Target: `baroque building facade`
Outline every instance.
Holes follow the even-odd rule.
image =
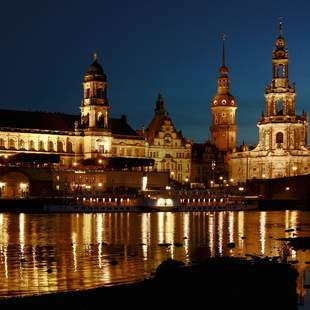
[[[150,185],[157,187],[161,184],[167,184],[166,175],[173,179],[184,183],[190,176],[191,143],[182,136],[181,132],[177,132],[170,117],[165,110],[162,96],[160,95],[156,104],[155,115],[145,134],[141,135],[128,124],[127,119],[124,115],[120,118],[110,118],[110,107],[107,94],[108,83],[106,75],[95,54],[93,61],[85,73],[83,79],[83,97],[80,104],[80,115],[71,115],[60,113],[21,111],[0,109],[0,163],[9,165],[17,160],[25,160],[42,164],[47,156],[53,159],[56,164],[53,175],[55,190],[60,191],[80,190],[81,187],[98,191],[117,187],[127,187],[123,184],[138,184],[137,177],[130,179],[129,166],[134,168],[130,170],[149,171]],[[16,183],[15,179],[10,182],[1,175],[0,182],[2,184]],[[127,174],[117,175],[116,170],[127,170]],[[20,184],[26,184],[24,178],[20,175]],[[105,170],[114,170],[109,175]],[[154,170],[161,172],[156,174]]]
[[[307,146],[307,133],[308,127],[307,116],[305,112],[300,115],[296,115],[296,93],[295,84],[289,81],[288,72],[288,52],[283,34],[282,24],[280,23],[278,36],[275,43],[275,48],[272,53],[272,80],[265,90],[265,110],[257,124],[259,131],[259,142],[255,148],[251,150],[247,145],[243,145],[241,151],[232,152],[228,155],[229,171],[230,176],[242,183],[248,179],[275,178],[307,174],[310,172],[310,151]]]
[[[184,138],[181,131],[177,131],[170,116],[165,109],[163,95],[160,93],[157,98],[154,116],[147,128],[144,135],[148,144],[148,156],[155,160],[155,169],[158,171],[169,171],[170,175],[170,178],[180,183],[186,183],[190,181],[191,165],[191,150],[192,144],[190,140]]]
[[[98,61],[96,56],[94,56],[93,62],[85,73],[83,80],[83,98],[80,105],[80,115],[71,115],[59,113],[38,112],[7,110],[0,109],[0,144],[1,154],[8,156],[18,153],[45,154],[56,154],[60,155],[60,166],[67,167],[72,167],[77,165],[87,159],[102,159],[113,156],[130,157],[147,157],[147,144],[144,138],[131,128],[124,116],[120,118],[110,118],[110,108],[107,97],[107,77]]]

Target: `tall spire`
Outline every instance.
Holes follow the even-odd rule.
[[[158,97],[156,103],[155,113],[158,115],[166,115],[166,112],[164,106],[164,101],[162,91],[160,91],[158,95]]]
[[[226,35],[224,32],[222,35],[222,59],[221,66],[224,67],[225,67],[225,45]]]

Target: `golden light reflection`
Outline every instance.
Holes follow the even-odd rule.
[[[92,227],[92,214],[84,214],[83,217],[83,241],[85,247],[86,245],[87,249],[91,243]]]
[[[259,217],[259,225],[260,243],[260,251],[263,256],[265,253],[266,234],[266,213],[265,211],[261,211]]]
[[[230,243],[234,242],[234,212],[230,211],[229,213],[228,220],[228,227],[229,237],[229,241]]]
[[[130,213],[66,214],[49,216],[26,214],[0,214],[0,297],[6,294],[28,294],[82,289],[141,279],[152,272],[164,260],[171,256],[176,259],[189,263],[202,251],[211,249],[211,255],[234,255],[236,250],[226,251],[228,241],[235,242],[241,256],[247,253],[256,255],[273,253],[277,256],[280,244],[277,238],[285,236],[284,225],[287,229],[310,225],[310,215],[297,211],[286,211],[260,212],[219,212],[151,213]],[[310,261],[310,250],[305,252],[290,250],[290,259],[299,261],[294,265],[303,276],[306,261]],[[21,248],[24,243],[23,262],[17,247]],[[157,243],[172,243],[171,247],[160,247]],[[305,234],[307,230],[303,228],[299,234]],[[110,264],[115,258],[117,265]],[[178,241],[184,245],[178,245],[173,241]]]
[[[214,256],[215,253],[214,248],[214,218],[213,214],[209,214],[208,219],[208,223],[209,239],[209,245],[211,256]]]
[[[244,211],[239,211],[238,214],[238,243],[239,247],[243,247],[244,243],[244,240],[241,238],[244,237]]]
[[[173,244],[174,242],[174,220],[175,218],[173,213],[169,212],[159,212],[158,215],[158,237],[159,243],[169,243]],[[169,249],[171,256],[171,258],[174,258],[174,247],[170,245]]]
[[[0,253],[3,257],[4,265],[4,270],[5,278],[8,279],[8,253],[7,255],[8,249],[9,238],[8,231],[8,215],[2,214],[0,214]]]
[[[189,243],[190,233],[190,229],[189,225],[190,225],[189,213],[183,213],[183,235],[184,243],[185,259],[185,263],[188,263],[189,261]]]
[[[24,258],[24,254],[25,240],[25,215],[24,213],[20,213],[19,218],[19,235],[20,249],[21,259]]]
[[[98,213],[97,215],[96,213],[96,232],[98,248],[98,265],[101,270],[102,267],[102,245],[103,237],[102,239],[103,229],[103,215],[102,213]]]
[[[218,247],[219,255],[222,256],[223,252],[223,214],[224,214],[223,212],[219,212],[218,217]]]
[[[143,213],[142,216],[141,233],[142,243],[143,259],[146,260],[148,259],[148,247],[150,243],[150,233],[151,229],[150,218],[150,213]]]

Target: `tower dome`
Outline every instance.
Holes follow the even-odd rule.
[[[89,80],[98,81],[105,81],[106,83],[107,79],[106,75],[104,72],[102,67],[99,63],[97,59],[97,54],[95,53],[93,57],[93,62],[88,68],[84,76],[84,81],[91,81]]]

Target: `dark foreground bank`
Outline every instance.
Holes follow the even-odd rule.
[[[0,300],[0,309],[93,309],[112,307],[111,308],[125,307],[129,309],[145,309],[157,307],[161,309],[173,308],[216,309],[297,309],[297,299],[296,286],[297,272],[290,265],[266,260],[247,260],[239,258],[211,258],[205,261],[186,266],[181,262],[169,259],[158,266],[155,275],[151,278],[135,284],[122,285],[110,287],[105,287],[84,291],[53,294],[32,297],[16,298],[5,300]]]

